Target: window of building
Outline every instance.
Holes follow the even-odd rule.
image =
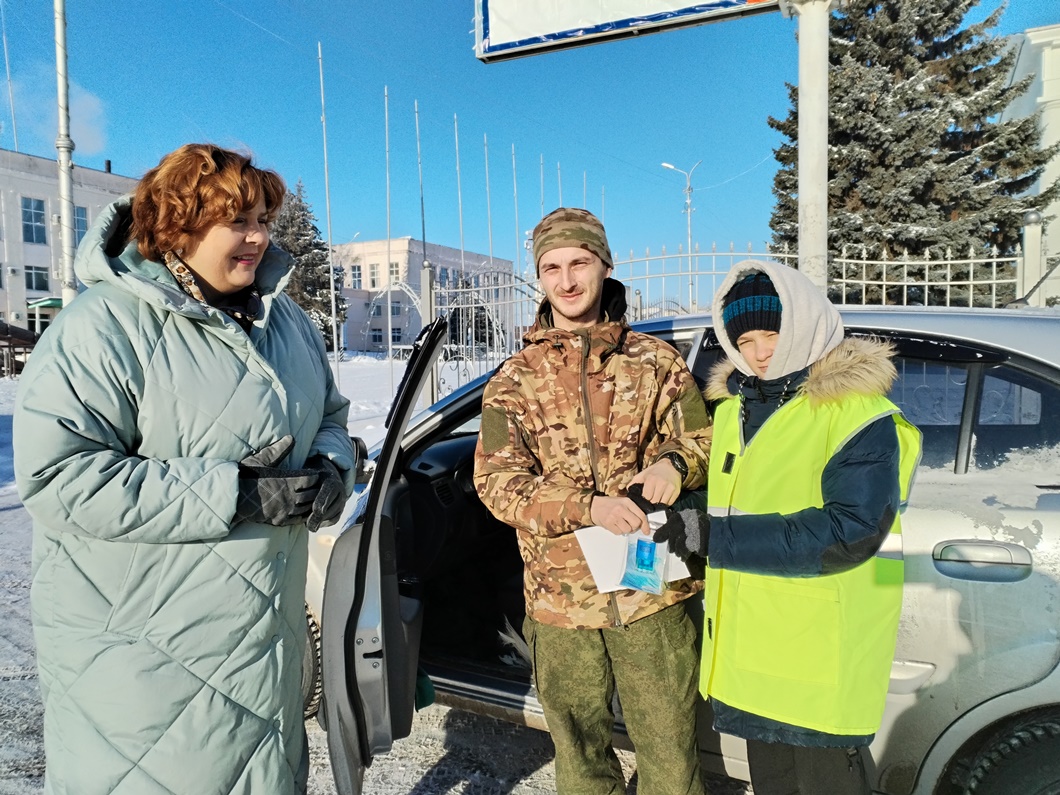
[[[74,211],[75,245],[79,245],[87,232],[88,228],[88,217],[87,208],[83,207],[75,206]]]
[[[378,289],[378,263],[369,263],[369,289]]]
[[[401,343],[402,339],[402,329],[398,328],[391,328],[391,339],[392,343]]]
[[[444,267],[440,268],[439,282],[439,286],[443,287],[447,286],[449,278],[449,273],[448,268]]]
[[[398,262],[391,262],[389,266],[389,278],[391,282],[395,282],[400,281],[400,266]]]
[[[41,266],[26,266],[24,270],[25,274],[25,284],[27,290],[46,291],[49,289],[49,277],[48,268]]]
[[[49,327],[51,316],[42,312],[28,311],[28,329],[38,334],[42,333]]]
[[[372,328],[370,332],[370,339],[373,344],[382,344],[383,340],[383,329]]]
[[[44,202],[43,200],[26,197],[21,198],[23,238],[24,243],[47,244]]]
[[[393,317],[400,316],[402,307],[401,303],[397,302],[391,302],[391,316]]]
[[[371,305],[370,312],[371,317],[382,317],[382,304],[376,303]]]
[[[351,264],[350,276],[352,289],[361,289],[362,281],[362,269],[360,264]]]

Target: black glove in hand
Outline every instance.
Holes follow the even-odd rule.
[[[666,522],[653,534],[653,540],[657,543],[666,543],[670,551],[686,562],[692,555],[705,559],[708,555],[710,524],[710,517],[706,512],[695,509],[686,509],[678,511],[668,511]]]
[[[307,462],[307,466],[320,472],[320,479],[319,490],[312,506],[312,512],[306,523],[308,531],[315,532],[320,526],[333,524],[341,515],[347,499],[344,481],[338,469],[330,460],[322,456],[315,456]]]
[[[664,504],[657,504],[649,502],[643,495],[643,484],[638,482],[631,485],[626,491],[626,495],[645,515],[655,512],[664,510],[668,507]]]
[[[315,500],[320,490],[321,471],[313,469],[288,470],[276,467],[286,456],[293,445],[293,437],[288,435],[239,462],[239,489],[235,517],[236,521],[251,521],[277,526],[285,526],[301,523],[311,515]]]
[[[274,467],[284,460],[294,445],[293,435],[288,434],[258,451],[246,457],[239,462],[240,468],[267,467]]]

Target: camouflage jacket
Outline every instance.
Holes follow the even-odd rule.
[[[575,332],[546,327],[540,319],[525,339],[526,347],[503,364],[485,388],[481,431],[476,452],[474,481],[480,498],[498,519],[516,528],[520,551],[525,564],[524,589],[528,616],[541,623],[570,628],[600,628],[625,624],[654,613],[697,592],[702,584],[691,579],[673,583],[661,596],[628,589],[603,595],[597,590],[573,530],[592,524],[589,507],[595,492],[621,497],[632,476],[667,452],[679,452],[690,468],[683,488],[698,488],[705,482],[711,430],[705,404],[687,367],[674,348],[655,338],[631,331],[624,322],[606,322]]]

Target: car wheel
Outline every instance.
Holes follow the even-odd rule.
[[[307,638],[303,657],[302,676],[302,690],[304,713],[306,720],[317,713],[322,692],[321,667],[321,636],[319,624],[308,604],[305,608],[306,612],[306,624]]]
[[[1051,716],[1017,728],[978,757],[970,775],[966,791],[975,795],[1060,795],[1060,716]]]

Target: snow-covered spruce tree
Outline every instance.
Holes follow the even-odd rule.
[[[1044,187],[1034,199],[1022,196],[1037,180],[1060,145],[1042,149],[1039,116],[999,121],[1001,112],[1030,86],[1031,77],[1010,85],[1009,77],[1015,56],[1006,38],[991,34],[1004,8],[1000,8],[979,24],[963,26],[965,17],[979,0],[849,0],[830,18],[828,248],[832,256],[859,256],[864,246],[869,258],[923,257],[928,251],[937,260],[949,249],[954,257],[987,254],[995,245],[1002,254],[1011,253],[1019,242],[1023,214],[1031,206],[1042,208],[1060,196],[1060,181]],[[774,179],[775,206],[771,220],[774,244],[797,248],[797,89],[789,85],[791,108],[786,119],[769,118],[768,123],[788,139],[774,152],[781,166]]]
[[[293,193],[288,191],[281,211],[271,226],[271,241],[292,255],[296,264],[286,289],[287,294],[306,312],[322,334],[328,350],[332,348],[331,288],[328,273],[328,255],[327,244],[322,238],[311,207],[304,197],[304,185],[299,180]],[[340,327],[345,322],[347,307],[341,292],[343,277],[341,267],[335,267],[336,313]]]

